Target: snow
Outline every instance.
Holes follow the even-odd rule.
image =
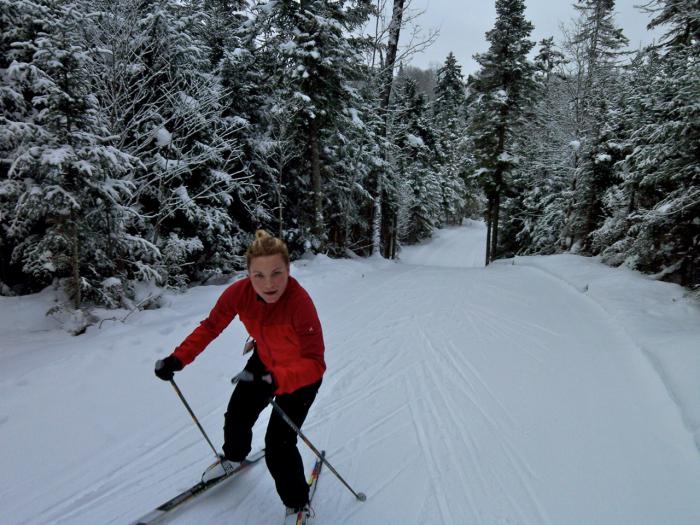
[[[685,296],[687,292],[681,287],[672,283],[660,282],[624,267],[615,269],[603,268],[593,259],[568,255],[559,255],[550,257],[517,257],[516,264],[534,267],[555,276],[592,299],[620,328],[649,360],[663,380],[673,399],[678,403],[685,425],[694,436],[697,446],[700,451],[700,394],[697,388],[697,380],[700,376],[700,307]]]
[[[57,148],[47,149],[42,152],[41,159],[42,164],[46,164],[59,166],[75,155],[72,147],[66,145]]]
[[[419,137],[410,133],[408,133],[406,137],[409,144],[414,147],[419,148],[424,146],[424,141]]]
[[[288,52],[293,50],[297,48],[297,44],[293,41],[291,40],[286,42],[279,45],[279,49],[282,51],[286,51]]]
[[[94,167],[93,164],[88,161],[85,160],[81,160],[75,163],[75,167],[81,172],[89,176],[92,176]]]
[[[156,139],[156,143],[158,147],[165,147],[170,145],[172,141],[172,135],[165,127],[157,128],[155,135]]]
[[[316,522],[358,524],[660,524],[700,524],[699,395],[697,389],[700,312],[678,286],[654,281],[628,269],[614,269],[580,256],[520,257],[482,267],[485,227],[470,221],[463,226],[440,230],[432,241],[402,250],[399,263],[378,258],[338,260],[318,256],[294,262],[291,270],[313,297],[325,329],[328,371],[303,430],[355,490],[367,493],[368,501],[359,504],[328,470],[323,471],[314,501]],[[170,387],[153,376],[153,361],[170,353],[209,311],[225,286],[202,286],[160,302],[164,308],[139,312],[74,338],[58,330],[43,314],[52,303],[50,290],[26,297],[0,297],[0,428],[2,432],[0,498],[4,524],[120,524],[132,521],[196,481],[213,455]],[[230,393],[229,379],[243,367],[244,329],[235,320],[196,362],[175,377],[214,443],[221,444],[223,416]],[[280,523],[284,514],[264,463],[174,515],[167,523]],[[254,429],[254,447],[262,446],[268,408]],[[299,443],[307,468],[314,462],[311,452]]]
[[[307,95],[300,92],[294,92],[293,97],[301,100],[307,103],[311,103],[311,98]]]
[[[187,191],[187,188],[183,185],[173,189],[173,193],[179,198],[182,203],[187,205],[192,204],[192,200]]]
[[[494,96],[495,100],[501,103],[506,103],[508,100],[508,94],[505,90],[501,89],[498,90],[494,92]]]
[[[518,163],[518,157],[515,156],[507,152],[503,152],[498,156],[498,160],[499,162],[510,163]]]
[[[670,212],[673,208],[675,203],[671,202],[663,202],[665,203],[659,204],[655,207],[655,211],[660,214],[666,214]]]
[[[244,48],[236,48],[231,52],[231,56],[237,58],[245,57],[250,55],[250,51]]]
[[[351,117],[353,124],[357,127],[361,129],[364,129],[365,127],[364,123],[360,117],[358,109],[354,108],[348,108],[348,111]]]
[[[105,288],[113,287],[115,286],[119,286],[122,284],[120,279],[115,277],[111,277],[104,279],[102,282],[102,286]]]

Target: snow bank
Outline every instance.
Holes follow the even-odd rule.
[[[615,323],[627,333],[630,338],[646,355],[663,380],[671,396],[680,408],[684,423],[694,437],[696,444],[700,450],[700,389],[697,382],[700,377],[700,306],[689,296],[684,288],[675,284],[657,281],[624,267],[611,268],[594,259],[575,255],[563,254],[550,256],[517,257],[514,263],[539,269],[567,283],[599,305]]]

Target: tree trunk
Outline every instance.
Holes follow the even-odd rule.
[[[386,133],[388,121],[388,110],[393,81],[393,73],[397,52],[405,0],[394,0],[392,19],[389,28],[389,39],[387,47],[386,61],[382,73],[381,94],[380,109],[383,113],[384,119],[384,130]]]
[[[80,308],[82,300],[81,293],[80,262],[80,250],[78,230],[76,215],[75,211],[72,211],[70,223],[71,247],[72,251],[71,256],[71,264],[73,287],[73,305],[76,310]]]
[[[372,254],[380,253],[381,245],[382,210],[383,178],[383,174],[380,167],[376,174],[377,179],[376,182],[376,193],[374,198],[373,209],[372,232]]]
[[[491,261],[491,231],[492,223],[491,219],[492,215],[492,198],[489,194],[488,198],[487,211],[486,216],[487,234],[485,252],[485,265],[488,266]]]
[[[321,240],[323,236],[323,205],[322,184],[320,166],[320,158],[318,130],[318,123],[316,118],[309,118],[309,141],[312,181],[314,197],[314,208],[313,231],[317,239]]]
[[[382,117],[382,128],[379,135],[386,139],[388,134],[389,104],[393,82],[393,73],[397,52],[405,0],[394,0],[392,17],[389,29],[389,40],[387,46],[386,60],[381,71],[380,81],[381,85],[380,110]],[[383,193],[385,189],[383,171],[379,169],[377,176],[374,211],[373,230],[373,240],[372,253],[379,253],[381,249],[381,229],[392,230],[386,226],[387,218],[382,213]],[[384,239],[387,247],[391,244],[392,240]],[[388,253],[389,249],[384,252]]]
[[[398,217],[396,213],[393,216],[393,226],[392,231],[393,231],[391,248],[390,253],[390,258],[395,260],[397,253],[397,248],[398,226]]]
[[[500,204],[500,190],[497,190],[493,200],[492,209],[492,217],[491,221],[492,227],[491,241],[492,243],[490,252],[491,260],[495,260],[498,256],[498,228],[499,224]]]
[[[282,172],[283,168],[280,163],[278,170],[277,192],[278,202],[278,238],[283,240],[283,208],[282,185]]]

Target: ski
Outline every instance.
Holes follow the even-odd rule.
[[[201,481],[193,486],[174,497],[134,522],[130,525],[151,525],[157,523],[172,511],[186,503],[191,501],[210,489],[223,483],[224,481],[229,480],[245,469],[254,464],[264,457],[264,449],[249,456],[235,469],[228,474],[210,481],[205,482]]]
[[[322,459],[318,458],[316,461],[311,473],[308,481],[309,489],[309,504],[310,504],[315,493],[319,476],[323,463]],[[294,515],[289,515],[285,517],[284,525],[308,525],[309,515],[302,510]],[[321,451],[321,456],[325,459],[325,451]]]

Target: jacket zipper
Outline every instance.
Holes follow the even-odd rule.
[[[264,347],[265,345],[267,355],[271,364],[271,368],[273,368],[277,365],[268,345],[265,343],[264,330],[264,322],[268,315],[268,304],[264,302],[263,307],[263,311],[264,315],[262,320],[261,318],[260,329],[260,337]]]

